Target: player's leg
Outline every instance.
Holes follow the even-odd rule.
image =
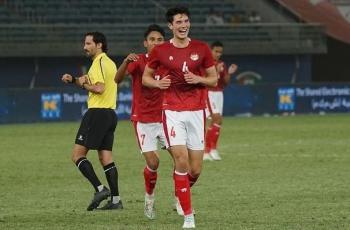
[[[175,194],[178,199],[183,211],[184,215],[188,215],[192,214],[191,196],[190,189],[190,185],[188,173],[189,168],[188,161],[189,163],[188,156],[187,147],[184,145],[176,145],[170,147],[170,151],[174,160],[175,164],[175,169],[173,179],[174,177],[175,190]]]
[[[203,157],[204,151],[202,150],[190,150],[190,149],[188,150],[189,154],[189,168],[190,166],[188,177],[189,175],[190,186],[192,187],[197,181],[201,173],[202,169]]]
[[[208,140],[210,147],[210,152],[209,150],[210,157],[214,160],[221,160],[221,158],[217,150],[217,145],[220,134],[221,127],[222,123],[223,101],[223,93],[220,91],[216,92],[210,92],[208,93],[208,97],[211,103],[211,123],[208,128],[207,135],[209,140]]]
[[[203,158],[204,159],[202,160],[211,161],[213,160],[209,154],[212,148],[212,138],[213,140],[212,133],[212,123],[210,123],[207,128],[206,126],[205,139],[205,148]],[[215,111],[215,99],[212,92],[210,91],[208,91],[207,102],[206,114],[206,118],[211,122],[212,118],[212,115]]]
[[[175,165],[173,177],[175,186],[175,194],[178,198],[185,216],[193,215],[192,211],[191,198],[190,186],[188,176],[189,165],[188,164],[188,153],[186,145],[187,133],[185,123],[184,121],[185,117],[185,112],[180,112],[165,110],[163,114],[163,125],[165,134],[169,148],[171,154]]]
[[[187,123],[186,121],[187,136],[188,134],[187,141],[187,145],[189,156],[189,175],[190,185],[193,186],[196,182],[200,175],[202,168],[204,148],[205,116],[204,111],[194,111],[189,113]]]
[[[154,190],[156,185],[157,179],[157,170],[159,166],[159,156],[156,151],[158,147],[158,135],[159,129],[162,129],[161,123],[150,123],[134,122],[135,132],[138,144],[143,155],[145,160],[146,165],[144,169],[145,196],[144,209],[144,213],[147,218],[151,219],[155,219],[155,212],[154,207],[155,197]]]
[[[144,171],[145,194],[144,203],[144,214],[146,217],[150,219],[154,219],[156,215],[155,212],[154,208],[155,198],[154,190],[157,182],[157,171],[159,164],[159,158],[158,154],[154,151],[150,151],[148,152],[144,152],[143,154],[146,164]]]
[[[212,159],[215,160],[221,160],[221,158],[217,150],[217,145],[220,134],[221,127],[222,123],[222,115],[219,113],[215,113],[210,117],[212,117],[211,126],[210,124],[211,134],[210,132],[211,140],[211,145],[210,143],[211,149],[209,153]]]

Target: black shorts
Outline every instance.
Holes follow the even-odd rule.
[[[114,138],[114,132],[117,125],[117,116],[114,110],[110,109],[96,108],[90,108],[85,114],[82,119],[80,127],[76,136],[75,143],[84,146],[89,149],[98,150],[112,150]]]

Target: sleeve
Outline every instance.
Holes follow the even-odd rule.
[[[97,64],[96,71],[92,72],[93,76],[89,76],[90,80],[92,84],[96,84],[97,82],[104,83],[105,83],[105,76],[106,76],[105,72],[105,68],[106,68],[103,61],[103,58],[97,61],[99,62]]]
[[[205,70],[206,69],[215,65],[215,63],[210,50],[207,44],[204,44],[204,56],[202,66]]]
[[[147,64],[149,68],[153,69],[157,69],[160,64],[159,60],[159,56],[158,53],[159,47],[154,47],[151,52],[149,56],[149,58]]]

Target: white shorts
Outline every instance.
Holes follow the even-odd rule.
[[[208,91],[208,97],[206,113],[208,118],[211,114],[218,114],[222,115],[223,113],[223,92],[221,91]]]
[[[189,111],[174,111],[166,110],[163,112],[163,116],[164,130],[166,135],[166,139],[169,146],[180,145],[185,145],[188,149],[195,150],[204,150],[205,122],[205,110]]]
[[[141,151],[142,153],[147,152],[154,151],[158,150],[158,144],[159,142],[161,148],[168,148],[168,145],[166,144],[166,140],[162,123],[150,123],[134,122],[134,126],[138,143]]]

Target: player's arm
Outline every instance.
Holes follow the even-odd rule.
[[[171,83],[169,76],[163,77],[162,79],[158,80],[154,79],[155,70],[151,68],[146,65],[142,78],[142,84],[147,87],[151,88],[168,89]]]
[[[217,82],[217,74],[215,66],[211,66],[211,67],[205,69],[205,77],[203,77],[196,75],[189,71],[184,74],[185,80],[188,84],[201,84],[207,86],[212,87],[216,86]]]
[[[237,66],[236,64],[231,64],[228,69],[228,70],[225,74],[223,79],[223,83],[225,87],[226,86],[229,84],[231,77],[231,75],[235,73],[236,72],[238,67]]]
[[[117,84],[121,82],[128,73],[127,68],[130,62],[137,61],[139,57],[138,55],[134,53],[130,53],[123,61],[121,65],[120,65],[116,74],[114,80]]]

